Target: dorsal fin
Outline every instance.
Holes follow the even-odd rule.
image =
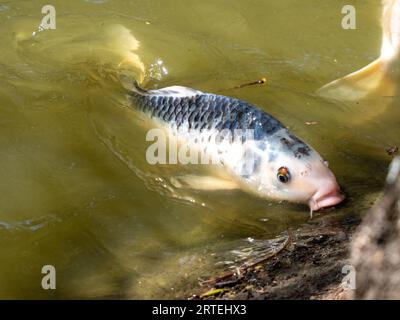
[[[180,86],[169,86],[171,87],[166,87],[161,89],[149,90],[147,92],[148,94],[166,96],[187,97],[189,97],[194,96],[199,94],[203,94],[204,93],[198,90],[186,87]]]

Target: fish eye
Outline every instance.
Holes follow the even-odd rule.
[[[277,176],[278,180],[282,183],[287,183],[290,179],[290,175],[289,171],[287,167],[281,167],[278,169]]]

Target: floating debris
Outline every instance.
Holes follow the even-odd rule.
[[[218,91],[225,91],[230,90],[243,88],[249,86],[265,84],[267,81],[268,80],[264,77],[259,80],[248,83],[243,84],[236,86],[228,88],[226,88]]]
[[[390,156],[392,156],[398,153],[399,149],[397,146],[392,146],[388,148],[386,148],[387,155],[388,154]]]

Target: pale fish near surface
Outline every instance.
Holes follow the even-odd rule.
[[[361,69],[329,83],[320,88],[317,92],[319,95],[331,99],[353,101],[365,98],[371,95],[387,97],[391,97],[397,94],[400,77],[400,0],[383,0],[382,21],[382,40],[380,57]]]
[[[215,181],[214,185],[223,189],[226,184],[230,190],[233,183],[239,188],[262,197],[308,204],[312,211],[338,204],[344,199],[334,175],[328,167],[327,162],[311,147],[298,138],[287,129],[275,118],[253,105],[241,100],[220,95],[206,93],[190,88],[176,86],[155,90],[143,90],[136,83],[130,94],[130,99],[135,107],[146,114],[158,124],[163,127],[169,132],[188,142],[188,145],[198,149],[216,159],[219,165],[223,167],[232,179],[228,184]],[[253,160],[249,169],[246,161],[249,157]],[[239,129],[245,134],[238,136],[234,135]],[[232,132],[229,136],[221,136],[221,132]],[[251,138],[246,134],[246,130],[253,132]],[[201,189],[201,183],[193,182]],[[211,187],[209,182],[206,189]]]

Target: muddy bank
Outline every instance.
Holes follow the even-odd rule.
[[[338,221],[328,217],[321,217],[312,221],[295,230],[288,230],[283,236],[285,238],[280,247],[254,261],[248,261],[235,271],[223,274],[216,278],[203,282],[190,299],[341,299],[346,298],[349,290],[344,288],[341,283],[345,275],[342,271],[343,266],[349,264],[349,251],[352,235],[360,221],[356,219],[346,219]]]
[[[327,216],[322,216],[309,222],[296,230],[288,230],[280,246],[264,254],[252,261],[247,261],[235,270],[200,284],[201,286],[191,298],[196,299],[400,299],[400,158],[396,157],[389,168],[386,184],[379,201],[371,208],[362,220],[355,218],[347,218],[339,221]],[[353,272],[345,277],[349,271]]]

